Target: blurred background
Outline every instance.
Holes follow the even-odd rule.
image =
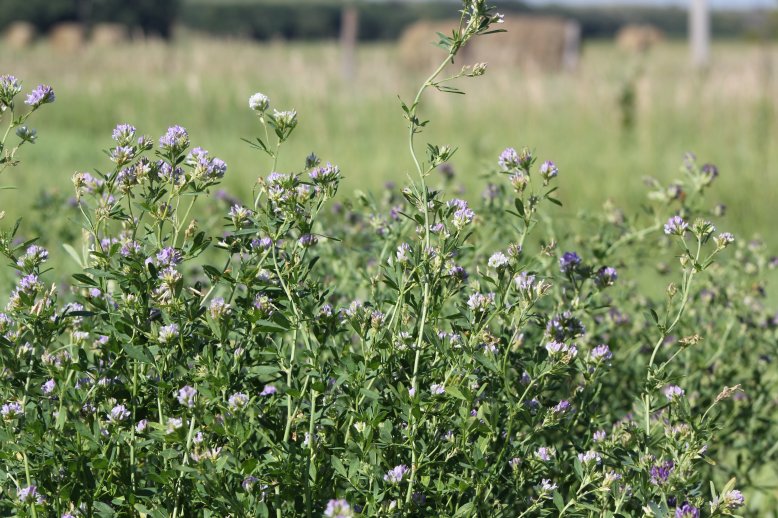
[[[26,92],[40,82],[52,84],[58,98],[32,121],[40,136],[34,147],[20,150],[21,166],[5,171],[2,183],[17,189],[0,191],[0,207],[12,217],[24,216],[23,233],[50,241],[66,240],[80,228],[70,204],[74,171],[108,170],[111,164],[102,151],[111,146],[111,128],[127,121],[155,139],[174,123],[187,127],[193,142],[227,161],[226,192],[248,203],[255,178],[268,173],[272,163],[240,139],[258,134],[261,127],[247,105],[253,92],[267,93],[275,109],[297,109],[300,125],[280,157],[280,170],[299,170],[310,151],[339,165],[347,179],[339,197],[349,197],[355,189],[379,189],[387,182],[403,183],[411,166],[398,96],[408,101],[443,52],[434,46],[437,32],[449,32],[456,23],[459,1],[213,0],[2,0],[0,7],[0,72],[23,78]],[[645,176],[667,181],[676,176],[686,151],[718,166],[721,173],[713,200],[729,207],[726,229],[748,238],[760,236],[773,248],[778,242],[773,231],[778,175],[778,71],[778,1],[774,0],[493,1],[505,16],[507,33],[482,37],[451,69],[485,60],[490,66],[486,76],[461,83],[465,96],[430,93],[422,115],[433,121],[421,140],[460,147],[445,175],[453,175],[451,191],[462,188],[465,197],[480,197],[500,151],[508,146],[533,148],[541,160],[553,159],[560,167],[560,198],[571,221],[579,211],[599,208],[610,200],[634,213],[646,197]]]

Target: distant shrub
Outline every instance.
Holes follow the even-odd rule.
[[[530,149],[505,148],[489,172],[490,183],[479,204],[446,196],[429,185],[456,149],[428,143],[425,159],[417,153],[416,137],[427,125],[419,109],[425,91],[458,92],[451,81],[484,74],[486,65],[467,67],[445,79],[439,74],[466,43],[499,28],[500,18],[480,0],[466,1],[459,29],[439,41],[446,55],[404,110],[415,177],[401,191],[387,190],[380,201],[364,194],[329,217],[325,212],[341,181],[341,169],[310,154],[297,171],[277,172],[278,155],[299,124],[296,111],[275,109],[267,96],[255,93],[248,102],[262,129],[251,144],[272,162],[268,175],[258,178],[249,207],[236,202],[218,222],[193,220],[192,211],[228,173],[227,164],[191,143],[186,129],[175,125],[156,141],[126,123],[115,127],[108,171],[74,174],[73,183],[84,226],[83,243],[65,248],[81,266],[71,292],[46,283],[48,251],[32,242],[17,242],[14,228],[0,234],[0,250],[19,277],[0,319],[0,511],[17,516],[501,516],[725,516],[747,508],[769,510],[776,501],[759,479],[776,455],[774,346],[778,321],[765,310],[760,275],[770,264],[755,243],[737,243],[729,233],[716,231],[703,197],[719,170],[688,155],[679,182],[666,187],[654,182],[645,210],[633,217],[611,206],[572,225],[555,214],[557,182],[565,173]],[[657,301],[639,287],[641,271],[659,262],[661,273],[674,279]],[[3,106],[11,107],[19,81],[2,76]],[[27,98],[33,110],[55,97],[43,84]],[[14,106],[9,129],[25,119]]]

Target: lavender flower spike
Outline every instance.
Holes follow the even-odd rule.
[[[53,90],[49,85],[39,84],[28,96],[24,103],[31,106],[35,109],[43,104],[55,102],[55,95]]]
[[[402,464],[395,467],[387,472],[384,476],[384,481],[388,482],[391,484],[396,484],[400,483],[403,479],[405,475],[409,470],[407,465]]]
[[[688,224],[681,217],[676,215],[670,218],[664,226],[664,230],[665,234],[670,235],[682,235],[686,232],[688,228]]]

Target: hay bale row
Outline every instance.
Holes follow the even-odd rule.
[[[100,47],[106,47],[120,45],[128,40],[128,31],[124,25],[112,23],[95,24],[89,32],[83,24],[67,22],[55,25],[47,35],[47,41],[54,49],[64,52],[74,52],[84,47],[87,43]],[[26,22],[13,22],[5,31],[2,39],[4,46],[16,49],[26,48],[34,42],[38,35],[34,26]]]
[[[577,66],[580,53],[580,24],[563,18],[544,16],[512,16],[505,18],[505,22],[497,27],[507,32],[478,37],[463,49],[460,61],[464,63],[488,62],[490,66],[503,67],[517,67],[521,69],[535,69],[546,71],[572,70]],[[453,28],[457,26],[458,20],[420,21],[410,26],[403,34],[398,42],[400,58],[405,66],[417,70],[428,69],[439,63],[444,54],[432,44],[439,39],[435,33],[450,35]]]

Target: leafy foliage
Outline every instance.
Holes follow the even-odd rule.
[[[449,146],[428,144],[426,161],[417,157],[415,140],[427,124],[419,111],[427,88],[454,93],[448,82],[485,73],[485,66],[466,67],[451,78],[438,77],[469,39],[493,32],[501,19],[480,0],[465,2],[459,30],[440,38],[447,55],[411,101],[402,103],[416,176],[402,191],[387,191],[380,201],[363,194],[334,217],[324,214],[342,179],[339,168],[310,154],[298,171],[276,172],[278,156],[298,125],[296,111],[276,111],[262,93],[248,100],[262,131],[248,142],[273,163],[269,174],[256,181],[250,206],[235,204],[222,220],[204,225],[189,216],[227,172],[226,164],[190,143],[186,129],[172,126],[157,144],[126,123],[114,129],[109,170],[73,176],[84,227],[82,244],[66,248],[82,267],[70,292],[45,284],[47,251],[31,242],[17,243],[14,228],[0,235],[0,250],[20,277],[1,316],[0,511],[21,516],[353,516],[711,516],[734,515],[750,498],[775,503],[754,476],[775,457],[775,374],[769,370],[776,324],[761,305],[760,273],[769,266],[756,244],[735,243],[728,233],[716,233],[704,198],[719,170],[687,156],[679,182],[668,187],[655,184],[642,213],[631,217],[612,207],[584,218],[576,228],[554,218],[559,171],[553,161],[538,162],[534,150],[506,148],[488,175],[493,182],[477,207],[428,187],[431,176],[456,151]],[[658,299],[644,293],[636,273],[657,260],[668,262],[660,273],[675,279]]]

